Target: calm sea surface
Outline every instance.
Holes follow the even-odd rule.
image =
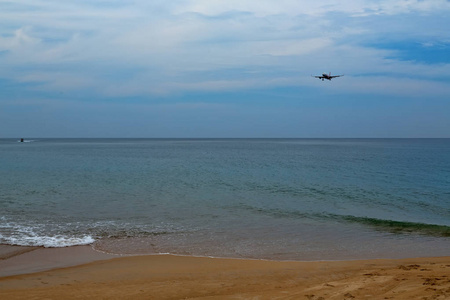
[[[116,253],[169,253],[225,257],[310,260],[429,256],[450,255],[450,139],[65,139],[30,139],[22,143],[12,139],[0,139],[0,244],[60,247],[91,243],[95,249]]]

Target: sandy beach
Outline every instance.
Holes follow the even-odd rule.
[[[311,300],[330,299],[450,299],[450,257],[385,260],[299,262],[287,262],[160,255],[114,257],[99,253],[95,254],[87,247],[73,247],[62,249],[32,249],[28,252],[3,259],[0,263],[0,270],[5,271],[5,266],[9,266],[9,271],[23,274],[0,277],[0,299],[6,299],[307,299]],[[35,272],[40,269],[45,269],[42,262],[39,268],[29,261],[45,261],[50,270]],[[12,266],[21,266],[14,270]]]

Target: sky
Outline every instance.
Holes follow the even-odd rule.
[[[450,0],[314,0],[310,1],[290,0],[125,0],[0,0],[0,138],[81,138],[116,137],[135,138],[373,138],[450,137]],[[310,76],[324,72],[346,75],[328,82]]]

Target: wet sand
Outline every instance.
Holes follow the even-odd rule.
[[[83,264],[95,261],[114,258],[118,256],[103,253],[93,250],[91,246],[80,246],[61,248],[26,247],[4,245],[0,245],[0,277],[38,272]]]
[[[54,269],[35,273],[0,277],[0,299],[169,299],[307,299],[312,300],[335,299],[450,299],[450,257],[384,260],[339,261],[323,262],[283,262],[256,260],[206,258],[164,255],[135,256],[112,258],[100,255],[89,259],[98,261],[62,268],[53,264]],[[85,247],[75,247],[60,251],[60,259],[66,258],[68,262],[73,263],[87,259],[93,253]],[[55,257],[55,253],[49,249],[38,249],[0,261],[0,263],[16,264],[22,259],[23,266],[33,255]],[[36,266],[27,272],[34,272]]]
[[[1,245],[0,243],[0,261],[3,260],[28,252],[38,249],[40,247],[23,247],[19,246]]]

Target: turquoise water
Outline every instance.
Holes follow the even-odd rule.
[[[450,255],[450,139],[65,139],[26,139],[24,143],[9,139],[0,139],[0,243],[6,244],[54,247],[88,244],[99,250],[116,253],[170,253],[213,256],[280,259],[345,259]]]

